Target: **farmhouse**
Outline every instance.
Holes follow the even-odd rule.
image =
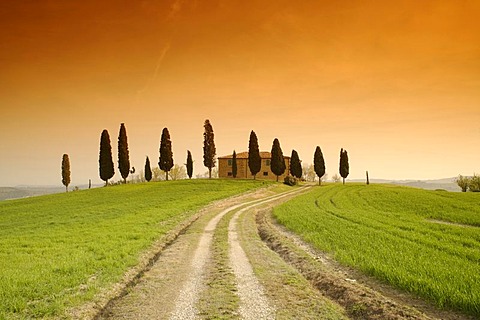
[[[267,179],[276,180],[276,175],[272,172],[270,167],[271,157],[271,152],[260,152],[261,162],[261,168],[259,172],[256,176],[257,179]],[[249,169],[248,164],[248,152],[242,152],[237,154],[237,179],[248,179],[253,178]],[[226,156],[220,157],[218,159],[219,162],[218,169],[219,178],[233,178],[232,171],[232,163],[233,155]],[[285,173],[278,178],[282,179],[290,173],[290,157],[284,156],[286,167]]]

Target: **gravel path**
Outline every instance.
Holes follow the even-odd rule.
[[[246,208],[240,210],[235,216],[247,210],[265,203],[273,201],[292,193],[292,191],[285,193],[234,205],[227,208],[219,213],[213,218],[209,222],[205,228],[193,257],[190,276],[184,284],[175,303],[175,307],[170,319],[175,320],[186,319],[195,319],[198,313],[195,306],[199,299],[199,295],[203,289],[204,281],[204,272],[206,263],[210,255],[210,250],[214,232],[220,220],[228,213],[242,207],[247,206]],[[233,266],[238,284],[238,293],[242,302],[240,313],[244,319],[273,319],[273,310],[268,304],[260,285],[254,276],[253,271],[243,250],[237,240],[230,241],[230,229],[229,231],[229,245],[236,248],[230,253],[235,256],[229,260],[234,261]],[[230,223],[233,231],[236,234],[234,223]]]
[[[209,221],[203,232],[191,263],[191,272],[189,277],[183,286],[175,303],[175,308],[170,318],[171,319],[179,320],[184,319],[195,319],[197,312],[195,306],[199,298],[199,294],[203,288],[204,278],[204,272],[206,263],[210,255],[210,249],[214,231],[218,223],[223,216],[229,212],[234,210],[244,205],[245,204],[239,204],[230,207],[222,211]]]

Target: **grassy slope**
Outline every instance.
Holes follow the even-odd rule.
[[[0,203],[0,301],[0,318],[59,316],[68,308],[92,298],[100,289],[118,281],[127,269],[135,265],[141,252],[178,223],[192,215],[194,211],[212,201],[265,185],[265,182],[208,180],[192,180],[120,186],[10,201]]]
[[[307,195],[301,196],[275,209],[274,215],[280,222],[320,249],[332,253],[336,259],[345,264],[356,267],[367,273],[401,288],[431,300],[441,307],[449,307],[480,315],[480,194],[468,193],[451,193],[382,185],[331,185],[315,189]],[[433,223],[431,219],[462,224],[467,226]]]

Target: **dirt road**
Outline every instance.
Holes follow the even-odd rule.
[[[218,203],[210,208],[181,235],[177,238],[175,242],[164,250],[150,270],[146,272],[138,283],[129,289],[125,295],[111,303],[99,318],[106,319],[187,319],[210,318],[274,319],[284,311],[276,309],[283,308],[276,300],[272,299],[255,273],[255,267],[251,265],[241,239],[246,233],[238,229],[238,218],[256,209],[272,203],[281,201],[305,191],[305,188],[296,188],[279,194],[267,189]],[[294,309],[304,309],[303,313],[310,309],[312,297],[325,304],[325,299],[312,291],[312,295],[307,298],[303,287],[301,296],[296,304],[289,306]],[[213,280],[218,282],[222,275],[230,275],[230,290],[221,294],[210,289],[209,284]],[[308,283],[300,277],[291,280],[294,285],[282,284],[284,290],[299,291],[299,283],[308,288]],[[223,246],[228,256],[223,263],[218,263],[219,258],[211,252],[213,247]],[[338,314],[334,319],[343,318],[341,307],[334,306]],[[266,251],[271,252],[260,240],[254,231],[258,242]],[[223,227],[217,228],[221,220]],[[223,299],[227,306],[222,306]],[[256,255],[255,259],[262,258]]]

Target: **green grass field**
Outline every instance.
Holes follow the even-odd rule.
[[[69,307],[77,306],[91,299],[99,290],[119,281],[126,270],[138,263],[138,258],[152,243],[181,222],[191,216],[196,210],[212,201],[266,185],[269,182],[218,180],[177,181],[118,186],[8,201],[0,202],[0,319],[61,317]]]
[[[324,187],[317,187],[307,194],[298,197],[274,209],[274,215],[278,221],[319,249],[331,253],[334,258],[343,264],[354,267],[385,282],[432,301],[441,308],[451,308],[480,316],[480,193],[454,193],[438,191],[429,191],[411,188],[385,185],[329,185]]]

